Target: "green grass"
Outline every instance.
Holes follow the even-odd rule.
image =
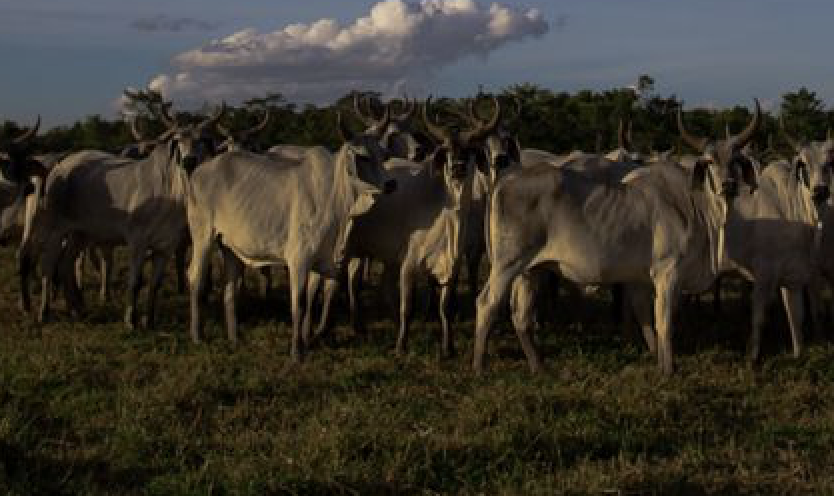
[[[409,354],[401,358],[392,354],[396,328],[384,315],[372,315],[369,336],[360,343],[347,328],[343,309],[338,311],[333,343],[314,351],[299,368],[288,368],[287,297],[280,288],[270,304],[242,306],[243,342],[235,349],[225,339],[216,295],[204,345],[194,346],[186,337],[187,300],[165,288],[157,331],[129,332],[122,328],[120,300],[100,305],[88,291],[89,312],[83,323],[68,323],[59,301],[55,323],[38,327],[17,311],[12,249],[4,249],[0,275],[7,281],[0,293],[0,489],[10,494],[434,494],[793,494],[834,492],[834,347],[815,343],[801,361],[786,355],[786,330],[777,322],[761,369],[748,369],[743,354],[748,325],[734,302],[730,321],[689,309],[678,337],[679,373],[670,379],[659,375],[654,360],[635,342],[624,340],[604,317],[607,305],[592,301],[582,326],[561,315],[538,339],[549,370],[541,377],[530,376],[513,333],[492,336],[489,373],[479,379],[470,372],[472,320],[458,325],[459,358],[443,361],[438,358],[438,324],[415,321]]]

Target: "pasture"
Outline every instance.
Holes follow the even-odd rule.
[[[397,335],[392,313],[381,310],[375,291],[364,291],[370,333],[360,341],[349,328],[343,301],[338,304],[332,338],[309,354],[301,366],[288,369],[289,327],[288,292],[282,275],[269,303],[249,298],[240,308],[242,343],[233,348],[224,336],[219,292],[212,294],[205,344],[193,345],[187,337],[188,297],[176,294],[167,276],[155,331],[128,332],[121,323],[125,263],[121,263],[114,301],[99,303],[93,291],[93,274],[88,274],[87,313],[81,322],[70,322],[59,301],[53,322],[39,327],[18,311],[13,247],[2,249],[0,302],[0,489],[9,494],[790,494],[834,492],[834,347],[814,342],[800,361],[790,358],[786,323],[777,311],[761,368],[748,368],[744,354],[750,321],[738,298],[729,299],[720,317],[709,306],[686,306],[674,341],[680,357],[677,374],[666,378],[637,339],[624,339],[608,317],[609,305],[600,297],[588,298],[581,318],[571,318],[565,301],[555,303],[556,320],[536,336],[548,370],[531,377],[514,333],[506,321],[490,342],[489,371],[481,378],[471,373],[472,316],[456,323],[458,357],[444,361],[438,357],[439,323],[417,313],[408,354],[398,357],[392,352]]]

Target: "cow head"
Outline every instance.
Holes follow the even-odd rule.
[[[226,138],[218,147],[218,151],[229,151],[254,150],[255,145],[254,141],[254,137],[259,133],[266,129],[270,116],[269,109],[264,109],[264,113],[263,117],[258,124],[245,130],[237,131],[232,131],[219,123],[217,125],[218,132]]]
[[[225,103],[220,106],[213,115],[195,124],[191,123],[179,123],[169,112],[171,104],[167,103],[159,107],[159,116],[167,127],[167,131],[160,137],[160,141],[167,142],[169,158],[183,168],[190,175],[198,165],[215,153],[214,138],[211,131],[225,112]]]
[[[389,158],[389,152],[380,145],[380,136],[390,120],[390,111],[386,109],[384,116],[373,126],[360,133],[353,132],[347,127],[340,114],[337,114],[337,122],[340,135],[344,142],[340,154],[342,158],[344,169],[354,190],[360,198],[351,210],[351,216],[362,215],[371,207],[379,194],[387,194],[396,190],[397,184],[395,180],[387,178],[382,164]]]
[[[825,141],[800,141],[789,135],[781,118],[780,125],[782,133],[793,149],[796,155],[793,159],[792,164],[795,176],[800,185],[808,191],[815,205],[820,207],[828,203],[831,197],[831,187],[834,164],[834,138],[829,130]]]
[[[38,131],[40,124],[40,117],[38,117],[34,126],[21,132],[18,136],[5,140],[0,141],[0,172],[3,178],[23,189],[25,195],[34,191],[30,179],[34,176],[45,177],[47,172],[43,164],[33,157],[33,141]]]
[[[739,183],[744,182],[754,191],[757,186],[757,172],[753,163],[743,152],[744,147],[749,143],[758,127],[761,120],[761,113],[758,100],[755,100],[755,112],[751,121],[745,129],[738,135],[727,135],[724,139],[716,140],[695,136],[686,130],[683,122],[682,109],[678,109],[677,119],[678,129],[684,141],[701,153],[694,170],[693,187],[701,189],[706,186],[726,199],[731,200],[739,194]]]
[[[487,123],[479,122],[467,130],[452,126],[444,126],[437,123],[430,117],[431,96],[422,107],[422,115],[425,126],[434,139],[440,143],[430,159],[429,166],[433,175],[442,176],[447,190],[451,195],[456,205],[461,206],[465,201],[467,192],[471,192],[471,181],[477,168],[488,174],[489,164],[489,159],[484,147],[485,140],[495,131],[500,119],[500,105],[496,105],[496,110],[492,118]]]
[[[380,105],[376,100],[369,98],[362,99],[358,93],[354,95],[354,111],[358,117],[368,129],[378,129],[381,146],[387,150],[392,158],[400,158],[417,162],[423,162],[432,148],[431,141],[422,133],[414,128],[413,123],[417,108],[417,102],[406,98],[401,103],[402,110],[395,115],[392,106],[399,101],[391,101],[386,106],[391,118],[384,128],[379,128],[380,112],[378,108],[374,111]]]
[[[503,110],[497,98],[493,96],[491,100],[493,108],[493,115],[485,119],[478,116],[476,107],[477,99],[469,100],[467,107],[467,119],[474,128],[483,127],[486,131],[482,139],[482,146],[486,159],[485,164],[479,164],[479,171],[488,177],[490,184],[494,185],[501,176],[521,163],[521,150],[517,137],[510,130],[504,115]],[[520,119],[522,110],[521,101],[514,98],[515,114],[513,120]]]

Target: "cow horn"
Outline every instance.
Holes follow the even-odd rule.
[[[628,139],[626,135],[625,127],[624,122],[622,118],[620,118],[618,126],[618,149],[629,150],[628,143]]]
[[[407,98],[406,96],[401,100],[396,100],[397,102],[402,101],[403,111],[399,114],[392,118],[398,121],[403,122],[410,120],[414,115],[416,111],[416,102]]]
[[[362,100],[360,92],[356,91],[358,92],[354,92],[353,100],[354,110],[357,116],[363,123],[367,127],[372,127],[374,124],[374,120],[366,115],[362,108]]]
[[[145,140],[139,129],[138,118],[139,117],[135,116],[130,119],[130,130],[134,138],[138,142]]]
[[[493,94],[492,99],[494,110],[490,119],[484,122],[480,122],[475,129],[462,134],[463,141],[467,143],[484,137],[495,130],[500,123],[502,112],[502,108],[498,99]]]
[[[787,130],[785,125],[783,116],[780,115],[779,121],[780,127],[780,131],[785,139],[796,152],[798,152],[801,146],[798,140],[789,134]]]
[[[354,134],[346,125],[342,118],[341,111],[336,113],[337,124],[337,128],[341,137],[343,141],[348,142],[352,140]]]
[[[264,116],[258,124],[251,128],[241,132],[241,136],[245,138],[256,134],[262,131],[266,128],[270,118],[270,112],[268,108],[264,110]]]
[[[447,142],[450,138],[450,134],[447,129],[435,123],[430,116],[429,108],[430,109],[432,97],[429,96],[422,106],[422,118],[425,125],[430,134],[436,139],[442,142]]]
[[[216,125],[225,113],[226,111],[226,105],[224,100],[212,115],[202,121],[197,127],[202,130],[210,127]]]
[[[699,138],[689,133],[685,128],[683,121],[683,117],[682,106],[679,106],[677,114],[677,124],[679,132],[684,141],[699,152],[703,152],[706,147],[707,142],[707,138]]]
[[[231,130],[230,130],[220,123],[219,123],[215,126],[219,133],[226,137],[230,139],[234,139],[234,136]]]
[[[826,134],[827,141],[832,141],[830,140],[834,139],[834,135],[832,134],[832,130],[833,129],[829,128],[827,130],[827,136]]]
[[[754,99],[755,105],[755,112],[752,120],[743,132],[733,138],[735,146],[742,147],[750,141],[758,128],[761,118],[761,111],[758,99]]]
[[[158,115],[165,125],[170,129],[175,129],[179,126],[176,120],[169,112],[173,102],[162,102],[158,107]]]
[[[13,140],[13,143],[18,144],[23,144],[35,137],[38,131],[41,121],[40,115],[38,115],[35,125],[24,132]]]

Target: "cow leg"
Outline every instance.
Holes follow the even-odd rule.
[[[535,374],[541,369],[541,362],[530,335],[531,329],[535,328],[535,301],[538,288],[537,282],[541,280],[540,271],[524,273],[517,277],[512,285],[511,294],[511,305],[512,319],[518,338],[528,362],[531,372]]]
[[[781,288],[781,294],[789,324],[792,340],[794,357],[798,358],[802,355],[803,341],[803,334],[804,309],[803,292],[802,287],[786,288]]]
[[[242,277],[244,267],[238,257],[226,247],[222,247],[221,250],[223,256],[224,272],[224,312],[226,323],[227,337],[232,344],[238,343],[238,327],[236,313],[236,302],[239,291],[238,292],[239,281]]]
[[[453,284],[446,284],[441,287],[440,300],[440,317],[442,332],[442,356],[446,358],[452,357],[455,353],[454,340],[452,333],[451,322],[451,303],[457,285]]]
[[[488,281],[478,296],[476,310],[476,317],[475,340],[473,358],[473,367],[476,374],[482,374],[484,367],[484,361],[488,336],[494,324],[499,311],[506,300],[512,281],[520,271],[520,267],[514,271],[509,268],[500,269],[493,265]]]
[[[646,344],[651,354],[657,354],[657,340],[652,320],[653,293],[650,287],[644,287],[643,286],[629,286],[626,290],[626,296],[634,315],[641,330]],[[628,322],[623,322],[624,329]]]
[[[749,361],[754,364],[759,361],[761,348],[761,334],[767,319],[767,310],[773,298],[775,288],[771,282],[771,279],[766,277],[757,277],[753,288],[752,303],[752,334],[749,349]]]
[[[186,272],[187,258],[187,254],[190,243],[190,236],[184,235],[178,243],[175,252],[175,267],[177,282],[177,290],[178,294],[185,294],[187,287],[187,276]]]
[[[363,270],[366,265],[364,258],[351,258],[348,263],[348,289],[351,325],[354,331],[357,336],[364,336],[367,334],[361,312],[362,312],[360,297]]]
[[[41,301],[37,318],[38,323],[43,323],[47,322],[50,316],[50,312],[53,282],[57,274],[63,249],[62,245],[61,238],[56,236],[43,245],[44,248],[40,256],[41,278]]]
[[[273,287],[272,268],[268,266],[259,269],[259,276],[260,294],[263,299],[267,298]]]
[[[77,267],[77,261],[82,257],[80,256],[83,251],[81,242],[74,236],[70,236],[59,259],[59,273],[58,280],[64,291],[64,296],[68,309],[74,318],[79,318],[83,313],[84,304],[81,289],[78,284],[77,273],[75,270]]]
[[[475,308],[478,291],[478,279],[481,261],[483,257],[483,250],[481,246],[476,249],[472,249],[467,255],[467,271],[468,293],[468,298],[466,304],[467,310],[467,314]]]
[[[315,337],[319,338],[325,335],[329,328],[329,318],[334,298],[339,285],[338,280],[336,279],[327,278],[325,281],[324,289],[322,297],[322,306],[320,320],[315,333]]]
[[[83,290],[84,285],[83,283],[84,267],[86,264],[86,259],[90,256],[88,248],[80,251],[74,261],[74,271],[75,285],[80,289],[78,290]]]
[[[142,271],[146,253],[146,248],[143,246],[134,245],[130,247],[130,260],[127,290],[127,307],[124,318],[124,322],[130,330],[138,330],[139,322],[137,309],[139,294],[143,283],[142,278]]]
[[[722,276],[718,276],[714,282],[712,289],[713,295],[713,310],[716,315],[720,315],[722,312],[722,294],[721,290]]]
[[[400,295],[399,333],[396,345],[396,353],[401,355],[406,352],[409,327],[412,315],[414,292],[414,279],[412,269],[404,263],[400,272],[400,279],[399,283]]]
[[[205,239],[195,240],[192,249],[192,256],[188,271],[188,275],[190,290],[190,312],[191,316],[190,331],[192,340],[195,344],[201,341],[201,334],[202,326],[201,311],[207,299],[206,295],[208,291],[209,261],[211,255],[212,243],[209,235]]]
[[[288,262],[290,291],[291,291],[291,311],[293,323],[293,329],[291,343],[290,357],[292,363],[296,364],[300,363],[304,352],[304,344],[302,340],[302,329],[305,317],[304,312],[304,294],[307,287],[309,276],[309,270],[308,265],[299,261]]]
[[[100,284],[99,297],[101,302],[107,302],[110,297],[112,285],[112,281],[114,270],[114,259],[113,248],[109,247],[101,247],[98,249],[99,259],[99,268]]]
[[[660,272],[654,277],[655,291],[655,319],[657,330],[657,348],[659,365],[663,374],[670,375],[674,372],[674,360],[672,340],[674,311],[679,299],[679,292],[676,272],[673,267]]]
[[[159,290],[161,287],[165,270],[169,256],[167,253],[154,252],[152,256],[152,267],[150,283],[148,290],[146,308],[146,323],[145,327],[150,330],[155,329],[156,303]]]
[[[308,278],[306,290],[306,301],[305,318],[302,327],[302,341],[306,348],[310,348],[312,343],[312,322],[315,304],[319,291],[322,287],[322,276],[316,272],[311,272]]]

